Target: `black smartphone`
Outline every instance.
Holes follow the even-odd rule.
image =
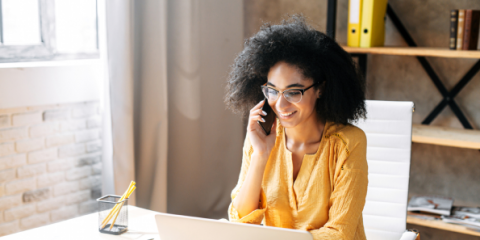
[[[266,122],[257,121],[264,131],[266,135],[269,135],[274,122],[276,118],[276,116],[273,110],[268,103],[268,100],[265,98],[264,100],[265,102],[263,106],[262,105],[262,110],[266,112],[267,114],[266,116],[262,116],[265,121]]]

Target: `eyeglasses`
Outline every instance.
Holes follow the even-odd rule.
[[[309,87],[304,89],[288,89],[281,92],[265,85],[261,86],[264,96],[270,101],[275,101],[279,98],[279,93],[283,94],[284,98],[291,103],[296,103],[300,102],[305,91],[306,91],[316,85],[316,82]]]

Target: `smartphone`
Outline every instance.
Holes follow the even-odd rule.
[[[265,121],[266,122],[257,121],[264,131],[266,135],[269,135],[272,128],[274,122],[276,118],[276,116],[273,110],[268,103],[268,100],[265,98],[264,100],[265,102],[263,106],[262,105],[262,110],[266,112],[267,114],[266,116],[262,116]]]

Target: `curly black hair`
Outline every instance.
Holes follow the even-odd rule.
[[[316,103],[316,112],[321,119],[344,124],[354,122],[360,118],[365,118],[366,113],[365,102],[365,82],[358,70],[350,55],[331,38],[309,26],[302,15],[295,15],[278,25],[264,24],[260,31],[246,41],[242,52],[237,56],[233,65],[227,82],[225,100],[227,107],[237,113],[241,113],[244,117],[248,115],[250,109],[264,98],[260,87],[267,82],[267,76],[270,68],[279,62],[283,61],[297,67],[302,73],[304,77],[313,79],[317,89],[325,82],[324,88],[321,96]]]

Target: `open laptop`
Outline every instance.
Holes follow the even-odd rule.
[[[161,240],[227,240],[264,240],[268,239],[283,240],[313,240],[312,236],[309,232],[275,227],[269,227],[251,224],[238,223],[194,217],[189,217],[185,216],[161,213],[155,216],[158,231]]]

